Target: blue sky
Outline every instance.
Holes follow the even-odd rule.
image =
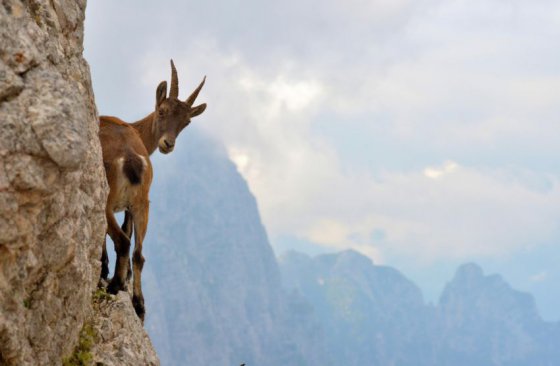
[[[159,81],[169,78],[169,58],[173,58],[178,68],[183,98],[207,74],[207,85],[199,98],[210,105],[195,125],[222,142],[258,200],[260,211],[272,244],[278,252],[290,248],[316,253],[352,248],[371,257],[375,262],[395,266],[420,284],[429,300],[434,301],[459,264],[470,260],[480,263],[487,272],[500,272],[514,287],[532,292],[545,318],[560,320],[559,246],[560,236],[560,93],[560,3],[552,1],[480,0],[421,1],[403,0],[298,1],[264,2],[255,0],[196,2],[172,0],[156,2],[98,0],[87,5],[85,55],[91,67],[99,113],[115,115],[130,121],[143,117],[153,108],[155,89]]]

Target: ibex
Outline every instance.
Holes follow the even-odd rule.
[[[145,311],[144,301],[141,286],[141,273],[144,262],[142,247],[148,224],[149,202],[149,191],[153,175],[152,167],[149,157],[157,148],[164,154],[172,152],[178,135],[191,122],[191,118],[200,115],[206,108],[206,104],[193,105],[205,82],[205,78],[184,103],[178,99],[178,79],[176,69],[171,59],[171,85],[168,98],[166,81],[162,81],[157,87],[155,111],[135,123],[126,123],[115,117],[101,116],[99,133],[102,149],[103,161],[110,190],[106,206],[107,232],[115,244],[116,258],[114,275],[108,286],[108,292],[114,294],[124,289],[125,283],[131,276],[130,260],[129,258],[132,232],[134,232],[135,247],[133,254],[133,295],[132,302],[137,314],[143,322]],[[106,281],[109,273],[106,245],[104,241],[101,261],[102,265],[101,277]],[[126,211],[122,228],[118,224],[113,212]]]

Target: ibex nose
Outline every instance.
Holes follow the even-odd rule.
[[[170,149],[174,147],[174,142],[171,142],[166,139],[164,139],[164,143],[167,149]]]

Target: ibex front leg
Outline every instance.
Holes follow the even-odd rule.
[[[123,290],[126,278],[128,268],[130,247],[130,240],[119,226],[112,211],[107,210],[106,213],[108,228],[108,233],[114,243],[117,256],[115,265],[115,269],[113,277],[107,289],[109,293],[114,294],[118,293],[118,291]]]
[[[133,209],[134,224],[135,246],[133,254],[133,295],[132,302],[136,312],[140,319],[144,321],[145,308],[141,282],[141,274],[145,260],[142,254],[143,241],[147,230],[149,209],[149,201],[147,200],[140,206]]]

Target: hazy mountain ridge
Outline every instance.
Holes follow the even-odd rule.
[[[532,296],[512,289],[499,275],[485,275],[477,264],[465,264],[458,269],[454,278],[445,287],[438,305],[434,307],[424,304],[420,291],[415,285],[394,269],[376,265],[356,252],[347,251],[342,253],[323,255],[311,258],[303,254],[291,252],[281,257],[280,262],[286,285],[299,293],[316,308],[321,309],[322,321],[330,329],[344,330],[341,336],[335,332],[326,332],[328,349],[333,350],[333,357],[347,365],[554,365],[560,358],[560,328],[557,323],[544,322],[539,316]],[[344,297],[344,306],[340,306],[338,297],[329,295],[342,290]]]
[[[311,257],[291,251],[276,261],[260,220],[255,199],[223,149],[194,130],[182,137],[174,157],[164,157],[155,162],[155,182],[151,200],[152,215],[146,246],[145,288],[148,307],[147,327],[164,365],[205,365],[209,364],[286,365],[551,365],[560,358],[559,325],[542,321],[538,314],[532,296],[514,290],[498,275],[485,276],[477,265],[469,264],[460,267],[443,292],[439,303],[434,306],[426,304],[418,287],[394,268],[375,265],[367,258],[353,251]]]
[[[445,351],[440,358],[448,363],[460,365],[476,364],[485,365],[556,365],[560,357],[560,326],[556,323],[544,322],[539,315],[533,297],[529,294],[514,290],[497,274],[485,276],[479,266],[471,263],[461,266],[457,271],[454,278],[445,288],[439,302],[439,317],[442,328],[443,347]]]
[[[340,253],[323,255],[312,258],[300,253],[290,252],[280,257],[280,265],[283,272],[286,287],[296,291],[320,311],[321,320],[327,330],[326,346],[336,364],[355,365],[373,364],[386,365],[428,365],[433,348],[423,335],[430,326],[427,322],[434,314],[433,309],[425,305],[419,288],[393,268],[372,265],[369,259],[353,251],[345,251]]]

